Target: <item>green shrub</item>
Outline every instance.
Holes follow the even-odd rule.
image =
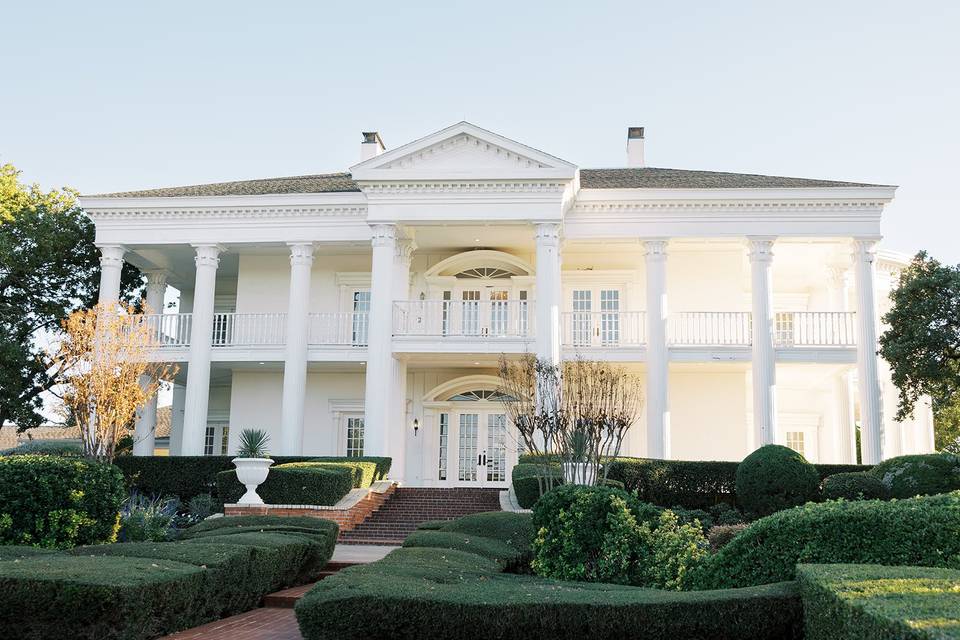
[[[117,467],[91,462],[81,459],[42,455],[19,455],[0,458],[0,544],[15,544],[34,545],[51,548],[64,548],[77,545],[112,541],[116,537],[119,510],[125,496],[122,477]]]
[[[334,505],[361,482],[362,472],[360,465],[312,462],[298,462],[271,467],[268,477],[256,490],[266,504],[313,505]],[[238,481],[235,470],[221,472],[217,475],[218,487],[218,497],[226,504],[236,503],[245,492],[245,487]]]
[[[819,494],[820,479],[815,467],[806,461],[800,453],[781,445],[766,445],[758,449],[746,457],[739,465],[736,472],[736,490],[738,501],[746,512],[761,516],[768,515],[780,510],[803,504],[816,499]]]
[[[551,465],[546,470],[542,464],[522,463],[514,466],[512,470],[512,483],[517,502],[521,508],[531,509],[540,496],[540,489],[541,481],[537,478],[546,471],[553,476],[554,487],[563,483],[562,472],[559,465]]]
[[[62,441],[54,441],[32,440],[23,443],[13,448],[0,451],[0,456],[19,455],[49,455],[67,457],[83,457],[83,448],[78,444]]]
[[[122,506],[120,514],[120,526],[117,539],[122,542],[141,542],[145,541],[160,542],[168,540],[173,534],[174,522],[180,502],[176,499],[150,498],[134,492],[127,499]]]
[[[892,498],[905,498],[920,495],[930,495],[949,492],[960,488],[960,457],[951,454],[939,453],[940,454],[909,455],[891,458],[875,466],[871,472],[881,481]]]
[[[217,494],[217,473],[234,469],[231,456],[173,456],[167,457],[145,456],[129,456],[115,459],[114,464],[122,470],[130,488],[147,495],[175,496],[185,503],[198,494]],[[301,456],[273,456],[276,465],[307,461],[330,462],[372,462],[376,465],[374,479],[386,478],[392,463],[389,457],[362,457],[358,458]]]
[[[748,586],[793,579],[797,563],[843,563],[934,566],[960,569],[960,491],[950,494],[891,501],[841,501],[811,504],[779,512],[752,523],[717,553],[709,557],[692,581],[696,588],[709,589]]]
[[[599,492],[594,488],[580,487],[568,508],[562,509],[550,519],[551,524],[539,529],[533,546],[534,556],[532,567],[538,575],[555,579],[624,584],[671,589],[680,589],[690,570],[702,561],[707,552],[708,544],[698,523],[680,524],[676,515],[667,509],[653,522],[646,520],[638,522],[623,493],[615,490]]]
[[[724,547],[745,529],[748,525],[739,522],[739,524],[719,525],[712,527],[706,535],[712,549],[716,551]]]
[[[512,571],[526,571],[531,557],[531,545],[535,534],[530,515],[505,512],[487,512],[469,515],[452,521],[436,522],[429,528],[420,528],[404,540],[404,548],[415,548],[424,547],[453,549],[471,552],[493,561],[501,568]]]
[[[909,640],[960,638],[960,571],[944,569],[913,567],[890,567],[871,565],[802,565],[796,570],[804,607],[805,635],[806,640],[857,640],[871,638],[893,638]]]
[[[669,592],[614,585],[564,582],[532,576],[499,573],[503,565],[477,554],[446,547],[448,540],[435,538],[441,547],[405,547],[372,564],[350,567],[318,583],[295,607],[302,634],[308,640],[367,640],[371,638],[422,639],[426,628],[435,636],[466,640],[521,637],[531,640],[577,637],[628,637],[640,640],[659,638],[763,639],[799,638],[802,612],[794,583],[787,583],[734,590],[688,593]],[[496,514],[502,517],[450,523],[454,529],[468,529],[476,545],[478,531],[501,537],[486,540],[503,544],[518,537],[530,524],[518,514]]]
[[[883,499],[887,497],[887,491],[883,484],[877,476],[870,472],[837,473],[824,479],[822,492],[823,498],[828,500],[843,499],[850,500],[873,499]]]
[[[146,640],[256,607],[265,593],[304,581],[315,580],[332,554],[338,530],[335,523],[317,518],[254,518],[221,518],[217,520],[241,520],[241,523],[211,521],[198,531],[188,530],[184,541],[152,543],[125,543],[75,548],[68,552],[26,557],[17,562],[0,562],[0,626],[9,640],[70,637],[76,640],[109,639]]]

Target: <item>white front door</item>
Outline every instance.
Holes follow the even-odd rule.
[[[461,297],[460,322],[461,335],[468,336],[503,336],[509,334],[511,326],[510,309],[508,302],[510,293],[508,289],[492,286],[484,286],[479,288],[469,289],[463,289],[460,293]]]
[[[505,487],[509,485],[509,473],[516,461],[516,438],[511,432],[506,414],[499,408],[470,406],[456,409],[441,417],[440,468],[443,482],[460,486]]]

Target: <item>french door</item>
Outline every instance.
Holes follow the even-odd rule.
[[[470,407],[443,414],[441,418],[440,465],[440,481],[459,486],[506,487],[509,483],[509,473],[516,460],[516,446],[506,414],[499,410]]]
[[[460,323],[461,335],[492,336],[501,336],[509,334],[510,322],[509,289],[493,286],[487,286],[479,288],[461,290],[461,319]]]
[[[576,288],[571,291],[571,312],[570,320],[571,341],[574,347],[602,346],[618,346],[621,340],[621,319],[620,315],[623,298],[622,289],[602,287],[600,288]]]

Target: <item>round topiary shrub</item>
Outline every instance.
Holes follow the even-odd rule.
[[[881,481],[891,498],[906,498],[921,495],[931,495],[949,492],[960,488],[960,457],[950,454],[907,455],[891,458],[875,466],[870,472]]]
[[[766,445],[753,452],[738,465],[736,473],[736,493],[739,503],[747,513],[762,517],[783,509],[801,505],[818,497],[820,479],[816,468],[806,460],[802,455],[791,449],[780,445]]]
[[[835,474],[827,477],[823,483],[823,497],[828,500],[842,499],[849,500],[882,499],[886,497],[887,493],[883,483],[872,472],[852,472]]]

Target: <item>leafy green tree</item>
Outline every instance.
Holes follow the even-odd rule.
[[[61,330],[61,322],[73,312],[93,305],[96,301],[99,279],[99,253],[94,244],[94,224],[76,204],[77,193],[69,188],[44,192],[38,185],[24,185],[19,180],[20,172],[11,164],[0,165],[0,428],[7,421],[13,421],[21,431],[41,424],[44,418],[41,413],[44,393],[59,383],[59,373],[46,352],[46,343]],[[142,280],[139,270],[126,263],[122,274],[121,291],[125,302],[137,298]]]
[[[883,319],[889,328],[880,336],[880,355],[890,364],[893,381],[899,391],[897,419],[910,417],[918,400],[927,395],[933,400],[936,445],[938,449],[960,449],[957,439],[960,434],[960,308],[960,266],[944,265],[920,251],[901,274],[898,285],[891,293],[893,306]]]

